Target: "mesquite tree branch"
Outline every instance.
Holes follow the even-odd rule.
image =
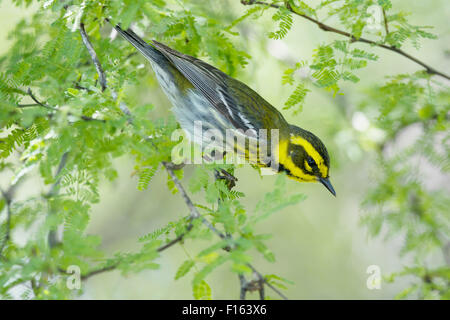
[[[43,102],[39,101],[33,93],[30,88],[27,88],[27,93],[36,104],[18,104],[16,108],[34,107],[41,107],[54,111],[61,111],[61,110],[52,106],[50,106]],[[105,120],[101,119],[97,119],[83,115],[79,116],[80,119],[86,121],[92,121],[105,122]],[[70,116],[75,116],[73,113],[69,112],[66,114]],[[52,117],[53,113],[46,115],[50,118]]]
[[[247,285],[247,280],[246,280],[244,275],[242,274],[238,274],[239,279],[240,283],[240,300],[244,300],[246,299]]]
[[[258,291],[260,300],[264,300],[265,298],[265,293],[264,286],[265,282],[261,275],[258,273],[253,272],[253,276],[254,275],[256,279],[251,281],[247,281],[247,280],[243,274],[238,275],[240,283],[240,299],[245,301],[246,297],[246,293],[250,291]],[[275,290],[282,298],[287,299],[282,293],[277,290]]]
[[[389,30],[387,18],[386,13],[384,8],[382,8],[383,17],[385,30],[385,36],[386,38],[389,33]]]
[[[56,172],[55,175],[55,177],[57,177],[56,181],[54,182],[49,190],[45,196],[46,198],[54,196],[57,194],[59,186],[61,181],[61,177],[59,176],[61,172],[64,168],[67,162],[67,159],[69,152],[65,152],[62,156]]]
[[[1,193],[5,201],[7,218],[6,217],[5,228],[5,234],[0,245],[0,258],[4,257],[3,256],[3,250],[5,247],[10,238],[11,226],[11,215],[12,217],[11,205],[13,197],[13,194],[15,190],[16,186],[16,183],[15,185],[11,185],[6,191],[0,190]]]
[[[80,23],[80,33],[84,44],[88,51],[95,66],[100,82],[103,92],[107,87],[106,75],[98,58],[98,56],[89,39],[84,27],[84,23]],[[131,112],[126,105],[122,102],[119,107],[123,113],[129,117],[128,121],[131,123],[132,121],[132,116]],[[115,100],[117,100],[117,94],[115,91],[111,91],[111,97]]]
[[[265,285],[266,285],[270,288],[282,298],[286,300],[288,300],[287,296],[286,296],[279,290],[267,281],[261,273],[254,268],[251,264],[247,264],[247,266],[251,268],[254,273],[258,276],[261,281],[264,281]]]
[[[162,164],[166,169],[175,185],[183,198],[190,211],[190,218],[195,219],[199,218],[202,222],[205,225],[215,234],[222,239],[227,239],[226,235],[221,232],[217,229],[207,220],[200,214],[195,206],[187,194],[185,190],[176,176],[171,165],[167,162],[162,162]]]
[[[21,176],[20,178],[10,185],[6,191],[0,189],[0,192],[5,201],[6,211],[7,217],[5,223],[5,233],[4,237],[1,241],[0,246],[0,259],[7,259],[3,255],[3,251],[7,243],[11,237],[11,223],[12,211],[11,207],[15,193],[19,185],[23,180],[25,176]]]
[[[69,152],[67,150],[62,156],[56,172],[55,174],[56,180],[52,185],[49,190],[45,195],[44,197],[47,199],[58,195],[60,182],[61,182],[61,178],[60,174],[66,165]],[[48,244],[50,248],[54,247],[55,246],[60,242],[57,238],[57,235],[56,230],[50,230],[48,234]],[[54,214],[54,210],[50,209],[48,214],[49,216]]]
[[[248,281],[243,273],[238,274],[240,285],[240,299],[245,300],[247,291],[252,291],[259,290],[260,300],[265,300],[264,287],[264,278],[258,273],[254,272],[253,274],[258,280]],[[231,190],[236,184],[238,180],[235,176],[224,169],[220,169],[220,171],[216,169],[215,172],[215,180],[224,180],[228,190]],[[218,201],[218,206],[220,207],[224,199],[223,195],[220,195]],[[228,251],[232,249],[228,247],[229,248],[223,248]],[[227,237],[231,238],[231,234],[227,234]]]
[[[200,218],[203,224],[204,224],[214,233],[222,239],[229,239],[231,243],[233,238],[229,235],[226,235],[214,227],[210,222],[200,215],[197,209],[194,205],[192,201],[187,194],[182,185],[174,173],[172,168],[170,164],[166,162],[162,162],[164,166],[171,177],[175,185],[182,196],[186,204],[191,212],[191,217],[193,216],[197,217],[194,219]],[[262,282],[270,288],[282,298],[286,300],[289,299],[276,288],[267,281],[260,272],[256,270],[254,266],[249,263],[245,264],[257,275],[258,281]],[[263,289],[258,291],[260,292],[260,297],[264,298],[264,293]],[[235,245],[231,245],[228,250],[233,250]]]
[[[438,75],[450,81],[450,76],[430,66],[424,62],[400,49],[396,47],[384,44],[362,37],[357,38],[350,33],[333,27],[326,24],[314,18],[302,13],[297,11],[286,1],[285,6],[279,5],[262,1],[248,0],[241,0],[242,5],[261,5],[277,9],[284,7],[288,10],[294,14],[303,18],[317,25],[321,29],[325,31],[334,33],[339,34],[348,38],[353,42],[359,42],[368,44],[382,48],[396,53],[403,56],[408,59],[420,65],[425,68],[426,72],[432,75]],[[386,30],[388,33],[387,25],[386,21]]]
[[[56,108],[49,106],[46,104],[39,101],[34,95],[30,88],[28,88],[27,91],[28,94],[34,102],[38,105],[51,110],[56,110]]]
[[[82,40],[88,51],[94,64],[99,77],[100,84],[103,92],[106,89],[107,85],[106,77],[104,72],[97,55],[89,39],[85,30],[84,23],[80,23],[80,32],[82,39]]]
[[[91,271],[83,275],[81,275],[81,280],[86,280],[91,277],[102,273],[115,270],[119,264],[120,263],[116,263],[109,266],[104,267],[96,270]],[[64,270],[60,270],[60,271],[65,272]]]
[[[158,248],[157,251],[160,252],[161,252],[169,248],[175,244],[183,240],[184,236],[193,228],[193,224],[189,224],[186,229],[186,231],[181,234],[174,239]]]
[[[86,280],[91,277],[105,272],[114,271],[118,267],[120,263],[116,261],[116,263],[109,265],[105,266],[101,268],[90,271],[80,276],[82,280]],[[175,244],[183,240],[184,236],[193,228],[193,224],[189,224],[184,232],[172,240],[165,244],[161,246],[155,251],[160,252],[161,252],[171,247]],[[59,270],[62,274],[66,271],[60,268]]]

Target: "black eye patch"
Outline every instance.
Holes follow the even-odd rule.
[[[312,168],[317,167],[317,165],[313,158],[312,157],[308,157],[307,160],[308,165]]]

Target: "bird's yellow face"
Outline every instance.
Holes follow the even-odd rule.
[[[330,163],[328,153],[323,143],[312,133],[297,127],[291,125],[291,131],[288,139],[280,141],[279,152],[279,162],[281,171],[285,171],[290,178],[302,182],[320,182],[334,195],[336,195],[334,189],[329,180],[329,167]]]

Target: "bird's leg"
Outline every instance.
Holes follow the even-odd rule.
[[[221,179],[225,180],[227,186],[230,191],[236,184],[236,180],[237,182],[238,180],[235,176],[224,169],[220,169],[220,173],[219,170],[215,170],[215,178],[217,179]]]

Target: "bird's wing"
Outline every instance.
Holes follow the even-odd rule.
[[[241,129],[245,131],[249,129],[256,130],[256,135],[259,129],[270,129],[277,127],[272,125],[285,121],[281,114],[260,96],[249,87],[237,80],[230,77],[218,69],[198,59],[188,55],[183,54],[157,41],[152,41],[153,45],[203,94],[216,110],[232,123],[236,129]]]

